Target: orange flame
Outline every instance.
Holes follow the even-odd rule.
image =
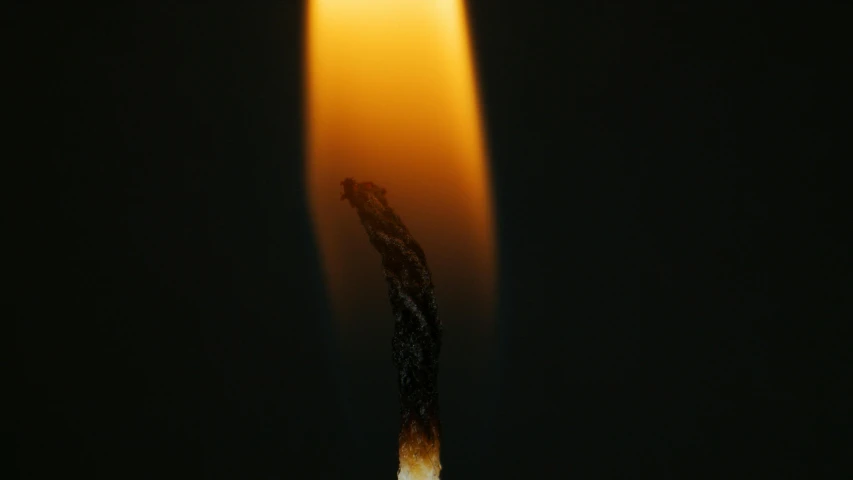
[[[381,280],[378,258],[371,253],[353,213],[338,201],[341,179],[347,177],[370,180],[388,188],[388,199],[427,253],[440,304],[462,295],[481,309],[491,311],[496,281],[494,228],[489,178],[464,6],[462,0],[311,0],[308,9],[306,102],[308,160],[306,169],[309,200],[327,281],[337,317],[346,323],[347,312],[365,291],[361,281],[367,276]]]

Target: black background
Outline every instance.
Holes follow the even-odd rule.
[[[841,146],[850,130],[844,105],[843,12],[723,8],[682,3],[509,2],[469,1],[469,12],[487,130],[498,213],[501,279],[495,395],[487,410],[490,428],[470,445],[450,442],[443,452],[443,478],[701,478],[848,478],[852,474],[850,245],[843,230],[849,219]],[[396,461],[393,438],[371,438],[346,426],[353,415],[339,391],[340,362],[304,198],[302,99],[303,5],[292,2],[261,6],[68,6],[10,10],[12,63],[6,69],[15,126],[7,160],[31,186],[8,202],[21,227],[11,229],[14,290],[16,396],[15,419],[18,478],[393,478]]]

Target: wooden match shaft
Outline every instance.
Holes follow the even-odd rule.
[[[438,315],[432,278],[422,249],[387,202],[385,189],[368,182],[358,183],[350,177],[341,182],[344,189],[340,200],[349,200],[350,205],[355,208],[372,245],[380,253],[395,322],[392,342],[393,360],[398,372],[401,419],[398,478],[437,478],[440,470],[439,447],[440,428],[437,385],[438,361],[441,343],[442,328]]]

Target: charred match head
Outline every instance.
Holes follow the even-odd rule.
[[[341,195],[341,200],[349,200],[352,207],[358,208],[358,205],[362,204],[367,201],[372,197],[380,201],[383,205],[387,207],[387,201],[385,197],[387,192],[385,188],[380,187],[371,182],[358,182],[351,178],[347,178],[339,183],[345,188]]]

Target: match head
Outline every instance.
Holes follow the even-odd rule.
[[[349,177],[340,182],[344,189],[341,195],[341,200],[349,200],[351,205],[355,207],[359,203],[366,201],[370,196],[374,197],[384,205],[388,206],[385,197],[387,190],[374,184],[373,182],[356,182],[353,178]]]

